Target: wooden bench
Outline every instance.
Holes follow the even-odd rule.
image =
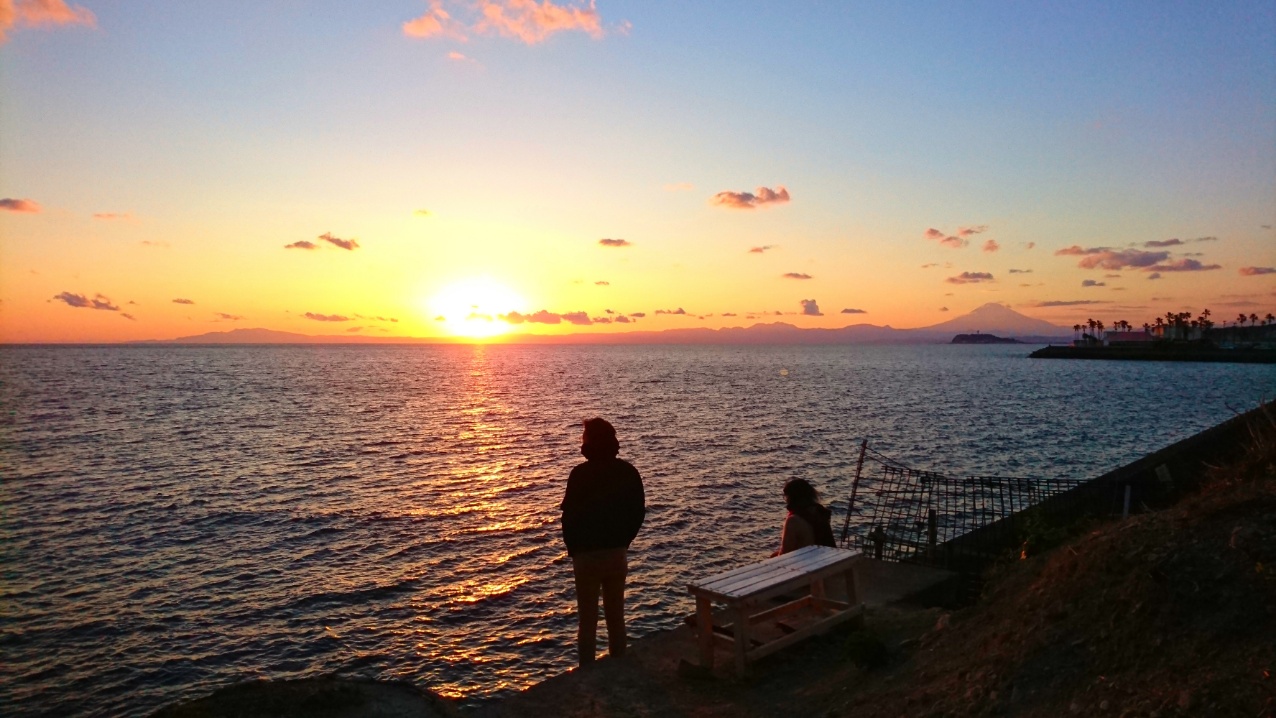
[[[861,553],[823,546],[811,546],[688,584],[688,589],[695,598],[700,664],[707,668],[713,668],[715,640],[734,642],[736,671],[743,676],[748,662],[769,654],[863,614],[863,605],[858,602],[854,566],[864,558]],[[805,609],[812,611],[818,617],[814,622],[779,638],[752,647],[750,625]],[[829,600],[825,594],[824,580],[837,576],[845,581],[847,602]],[[809,587],[811,594],[769,609],[762,607],[768,599]],[[713,607],[714,602],[725,603],[731,626],[714,626]]]

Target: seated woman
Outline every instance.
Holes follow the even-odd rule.
[[[786,483],[783,489],[788,513],[782,531],[781,547],[774,555],[784,554],[810,545],[836,546],[830,524],[831,512],[819,503],[817,493],[812,485],[804,479],[792,479]]]

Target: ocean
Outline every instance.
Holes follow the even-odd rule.
[[[0,541],[5,579],[0,584],[0,712],[10,716],[140,715],[238,680],[338,674],[410,681],[472,704],[495,699],[573,667],[575,619],[570,566],[559,536],[558,509],[568,471],[579,461],[580,420],[599,415],[616,424],[625,457],[643,473],[648,501],[647,521],[632,549],[627,608],[631,638],[675,626],[693,608],[684,586],[690,578],[764,558],[777,546],[784,511],[780,488],[791,477],[808,478],[841,521],[861,440],[905,465],[950,473],[1053,478],[1095,476],[1256,406],[1276,393],[1276,367],[1261,365],[1029,360],[1024,346],[14,346],[0,347]]]

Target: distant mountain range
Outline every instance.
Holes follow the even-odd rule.
[[[927,327],[904,329],[868,324],[857,324],[836,329],[802,328],[786,323],[761,323],[750,326],[718,329],[698,328],[606,333],[582,333],[559,335],[506,335],[498,340],[503,343],[546,344],[791,344],[814,345],[926,343],[947,343],[958,333],[989,333],[1019,339],[1021,343],[1045,343],[1071,340],[1072,331],[1016,312],[1001,304],[988,303],[960,317]],[[312,344],[327,343],[360,344],[416,343],[448,344],[467,343],[467,339],[356,336],[352,335],[309,335],[258,328],[247,328],[182,337],[173,340],[144,343],[187,344]]]

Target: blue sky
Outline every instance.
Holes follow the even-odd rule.
[[[0,337],[9,340],[152,338],[246,325],[323,333],[304,314],[397,316],[395,326],[361,325],[362,330],[427,335],[467,325],[437,321],[432,296],[479,276],[512,291],[486,313],[648,313],[640,328],[735,325],[778,312],[805,326],[841,326],[843,307],[867,308],[860,321],[919,327],[993,300],[1068,326],[1087,310],[1139,323],[1165,311],[1227,305],[1272,311],[1276,275],[1240,271],[1276,267],[1276,138],[1276,10],[1271,3],[801,3],[543,2],[533,9],[585,11],[595,29],[547,30],[534,42],[480,28],[476,3],[408,0],[375,4],[293,1],[193,3],[0,0],[18,15],[0,49],[0,198],[34,201],[40,212],[0,212]],[[1217,238],[1176,248],[1157,267],[1191,258],[1207,270],[1165,272],[1149,283],[1149,265],[1099,273],[1058,250],[1144,247],[1146,242]],[[785,186],[792,201],[742,210],[711,203],[715,194]],[[409,36],[403,25],[434,10],[444,10],[467,38]],[[294,252],[282,247],[326,233],[361,238],[357,253]],[[133,321],[49,299],[63,293],[134,303]],[[92,16],[63,24],[25,22],[51,3]],[[924,238],[928,228],[950,236],[962,228],[987,227],[955,250]],[[801,300],[815,298],[825,315],[801,314]],[[597,241],[627,237],[631,246],[604,250]],[[962,272],[992,275],[987,281],[953,283]],[[654,309],[677,306],[689,315],[654,317]],[[513,14],[520,0],[484,0]],[[572,330],[616,331],[601,322]],[[196,305],[171,303],[197,293]]]

